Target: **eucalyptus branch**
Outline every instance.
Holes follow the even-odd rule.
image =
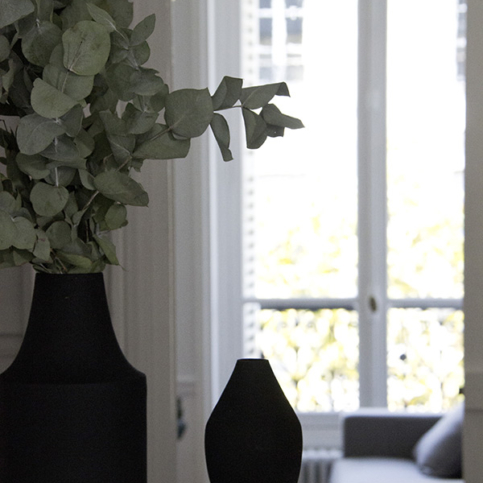
[[[154,69],[144,67],[150,52],[147,41],[154,29],[155,19],[153,14],[128,29],[133,20],[132,1],[114,0],[99,2],[76,0],[74,8],[65,8],[66,2],[38,2],[37,10],[25,9],[28,1],[0,0],[9,23],[3,26],[4,38],[0,43],[4,63],[10,69],[3,77],[0,115],[18,117],[18,127],[12,131],[5,120],[1,119],[0,144],[5,149],[10,169],[2,177],[2,201],[18,213],[15,222],[0,209],[0,266],[7,267],[30,261],[38,270],[57,273],[79,272],[99,269],[107,264],[118,264],[114,247],[95,234],[121,228],[127,224],[127,206],[148,206],[148,194],[132,175],[132,168],[140,170],[145,160],[179,159],[188,156],[192,139],[202,135],[211,128],[225,161],[231,160],[229,125],[220,111],[242,108],[248,148],[259,148],[269,136],[282,135],[285,128],[300,128],[302,123],[279,112],[271,102],[274,96],[289,94],[285,83],[244,88],[242,79],[224,77],[213,97],[207,89],[181,89],[171,91]],[[77,246],[76,256],[59,258],[62,248],[69,245]],[[42,14],[42,28],[35,22],[40,10]],[[86,238],[92,246],[92,250],[83,249]],[[27,245],[26,240],[37,240],[21,250],[16,247]],[[87,234],[80,228],[85,221]],[[38,235],[39,225],[44,235]],[[165,119],[157,122],[162,113]]]

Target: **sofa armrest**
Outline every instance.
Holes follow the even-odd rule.
[[[441,415],[424,414],[392,413],[386,410],[366,412],[362,411],[346,414],[342,419],[343,435],[343,450],[344,456],[380,456],[389,457],[412,458],[412,451],[419,438],[436,423]]]

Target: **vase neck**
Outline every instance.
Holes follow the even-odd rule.
[[[19,354],[5,374],[9,377],[21,377],[26,382],[65,382],[80,383],[85,380],[103,382],[111,380],[120,368],[132,368],[124,357],[116,339],[109,312],[103,277],[102,273],[90,274],[55,275],[42,273],[36,275],[30,315],[26,333]]]

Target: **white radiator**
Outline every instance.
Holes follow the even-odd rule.
[[[304,449],[303,453],[301,470],[299,479],[299,483],[328,483],[331,463],[342,455],[339,449],[315,449]]]

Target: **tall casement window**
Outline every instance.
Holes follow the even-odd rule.
[[[290,402],[301,412],[333,413],[368,406],[386,406],[392,409],[443,411],[458,401],[463,383],[463,236],[465,96],[465,2],[461,0],[244,0],[242,29],[243,75],[251,84],[287,81],[293,97],[286,103],[276,99],[283,111],[302,118],[307,128],[303,131],[287,132],[284,141],[270,139],[264,149],[245,156],[242,181],[243,250],[241,296],[230,309],[243,315],[245,355],[269,359]]]

